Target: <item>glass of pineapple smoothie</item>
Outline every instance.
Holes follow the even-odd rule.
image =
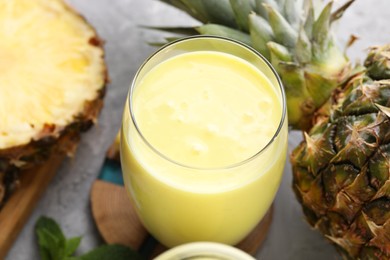
[[[197,241],[212,241],[234,245],[244,238],[257,225],[271,205],[281,180],[287,150],[287,121],[285,97],[280,79],[270,64],[257,52],[241,43],[223,38],[208,36],[198,36],[183,39],[166,45],[146,60],[137,73],[130,88],[124,112],[121,133],[121,160],[125,185],[132,202],[143,224],[154,237],[167,247]]]

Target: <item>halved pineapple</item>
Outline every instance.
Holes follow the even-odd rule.
[[[79,133],[88,129],[96,119],[101,108],[107,76],[102,45],[93,27],[88,24],[86,20],[68,6],[61,0],[0,0],[0,206],[12,190],[16,180],[18,171],[35,165],[44,161],[54,152],[61,152],[72,153],[79,138]]]

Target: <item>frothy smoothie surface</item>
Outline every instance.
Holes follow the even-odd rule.
[[[136,122],[140,131],[148,142],[159,152],[175,162],[189,166],[201,168],[227,167],[247,159],[259,152],[273,137],[279,125],[282,112],[281,101],[271,83],[261,71],[246,61],[228,54],[208,51],[201,51],[178,55],[159,64],[144,76],[135,89],[132,98],[132,105]]]

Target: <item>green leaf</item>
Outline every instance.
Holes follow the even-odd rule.
[[[355,0],[350,0],[347,2],[339,8],[334,12],[332,13],[331,18],[331,23],[336,20],[340,19],[344,13]]]
[[[35,226],[35,231],[38,237],[38,242],[40,249],[41,258],[45,260],[62,260],[64,256],[66,240],[59,226],[53,219],[46,217],[40,217],[37,222]]]
[[[197,20],[202,21],[200,22],[205,23],[209,22],[208,19],[208,17],[203,14],[200,10],[195,9],[189,5],[186,4],[186,1],[180,0],[160,0],[160,1],[171,5],[183,11]]]
[[[74,237],[67,240],[59,226],[54,220],[43,216],[39,218],[35,226],[35,230],[38,237],[38,241],[41,258],[41,260],[123,260],[142,260],[143,258],[137,253],[128,247],[120,245],[105,245],[97,248],[81,256],[72,256],[77,249],[81,241],[81,237]]]
[[[59,240],[63,241],[65,244],[65,238],[63,233],[60,227],[52,218],[47,218],[49,217],[41,216],[36,223],[35,228],[37,230],[46,230],[54,236],[59,238]]]
[[[51,260],[51,254],[49,249],[50,245],[49,247],[50,242],[48,242],[43,233],[43,231],[36,231],[36,233],[38,237],[39,252],[41,257],[41,260]]]
[[[264,18],[260,16],[255,13],[251,13],[249,16],[249,22],[250,34],[252,43],[252,47],[256,49],[258,51],[268,59],[270,58],[270,54],[269,49],[266,44],[274,39],[272,29],[268,23]]]
[[[276,9],[269,5],[265,5],[266,9],[267,8],[269,19],[270,24],[272,28],[276,39],[278,43],[280,43],[289,48],[292,49],[295,47],[297,40],[297,33],[286,20]]]
[[[82,237],[80,236],[78,237],[74,237],[67,240],[65,246],[65,256],[71,256],[77,249],[81,241]]]
[[[268,20],[268,14],[266,9],[263,4],[264,4],[264,0],[255,0],[256,9],[256,13],[257,13],[262,17],[267,20]]]
[[[257,13],[261,15],[261,16],[267,20],[268,20],[268,12],[266,7],[264,6],[268,5],[275,9],[276,10],[280,10],[279,7],[278,3],[274,0],[255,0],[256,7]],[[290,1],[292,0],[288,0]]]
[[[238,30],[233,29],[225,26],[214,24],[207,24],[202,26],[196,27],[196,30],[201,34],[209,35],[213,35],[225,37],[240,41],[248,45],[251,45],[251,40],[249,35]]]
[[[284,10],[285,4],[290,1],[292,0],[274,0],[276,1],[279,8],[279,10]]]
[[[305,19],[304,25],[305,31],[309,39],[312,37],[313,23],[314,25],[315,20],[315,16],[313,4],[312,0],[308,0],[308,4],[307,2],[308,7],[306,17],[306,21]]]
[[[185,35],[189,36],[198,34],[194,27],[168,27],[150,26],[140,26],[143,28],[155,30],[164,31],[166,32],[178,34]]]
[[[180,39],[183,37],[165,37],[166,41],[169,42],[175,41]]]
[[[167,43],[165,42],[147,42],[148,45],[155,47],[161,47],[165,45]]]
[[[237,25],[235,21],[235,17],[232,8],[231,8],[229,0],[180,0],[180,2],[186,6],[189,11],[188,13],[195,18],[205,23],[216,23],[235,28],[237,28]]]
[[[312,98],[316,107],[319,107],[327,101],[331,95],[333,89],[337,86],[333,80],[330,80],[326,78],[320,74],[312,72],[305,71],[304,75],[306,82],[306,86],[307,90]]]
[[[281,10],[284,10],[285,16],[288,22],[296,29],[300,28],[299,27],[303,12],[303,4],[302,0],[289,0],[287,1],[286,1],[283,9]]]
[[[267,45],[271,53],[271,60],[273,63],[273,65],[277,66],[281,61],[284,62],[291,62],[292,60],[292,56],[288,49],[284,47],[284,46],[274,42],[269,42]],[[273,62],[276,61],[276,63]]]
[[[128,247],[120,245],[103,245],[83,255],[76,258],[74,259],[81,260],[143,260],[144,258],[142,257],[137,253]]]
[[[247,32],[249,31],[249,26],[248,17],[251,12],[254,11],[255,5],[254,0],[230,0],[230,3],[235,16],[235,19],[238,25],[239,29],[240,29]]]
[[[64,255],[65,247],[65,246],[60,239],[51,233],[47,230],[43,229],[43,230],[36,231],[39,239],[39,243],[41,247],[43,253],[44,251],[44,257],[49,256],[49,260],[62,260]]]
[[[192,16],[196,19],[201,21],[201,17],[198,18],[194,16],[196,14],[193,14],[189,8],[180,0],[160,0],[160,1],[173,6],[187,13]]]
[[[281,76],[284,80],[284,86],[286,89],[286,93],[288,92],[293,95],[299,97],[303,100],[307,97],[309,96],[305,89],[306,84],[305,83],[304,73],[299,65],[293,62],[281,62],[278,64],[278,68],[280,72]]]
[[[236,28],[238,26],[235,22],[234,15],[230,5],[229,0],[159,0],[165,3],[169,4],[185,12],[197,20],[201,21],[203,23],[217,23]]]
[[[331,14],[332,2],[329,2],[324,8],[321,13],[317,20],[314,22],[313,27],[312,36],[313,34],[313,40],[317,43],[320,48],[318,50],[319,53],[323,53],[323,51],[327,46],[329,42],[330,34],[330,24]]]
[[[311,43],[306,34],[303,28],[301,28],[298,39],[297,44],[295,50],[295,55],[297,59],[300,63],[309,63],[311,60],[312,56]]]
[[[156,47],[161,47],[167,44],[167,43],[175,41],[181,39],[181,37],[165,37],[165,42],[148,42],[148,45]]]
[[[300,123],[304,120],[303,116],[304,114],[302,110],[303,105],[307,102],[312,102],[308,93],[307,93],[305,80],[302,68],[298,64],[291,62],[279,62],[276,68],[278,72],[282,79],[283,85],[286,92],[287,106],[287,112],[289,116],[289,123],[296,129],[302,129]]]

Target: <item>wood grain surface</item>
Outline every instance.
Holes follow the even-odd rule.
[[[21,172],[20,179],[20,183],[18,187],[0,211],[0,259],[4,259],[13,243],[36,205],[40,197],[44,192],[58,169],[65,156],[61,154],[56,154],[46,163],[30,170]]]
[[[91,191],[91,206],[94,219],[100,233],[105,241],[110,244],[114,243],[129,246],[136,250],[144,250],[147,243],[151,241],[150,236],[142,225],[135,212],[127,195],[124,187],[100,180],[96,180],[93,185]],[[272,220],[273,208],[272,206],[260,223],[257,226],[245,239],[236,246],[242,250],[254,256],[266,238]],[[148,254],[151,259],[167,249],[157,242],[148,246]]]

